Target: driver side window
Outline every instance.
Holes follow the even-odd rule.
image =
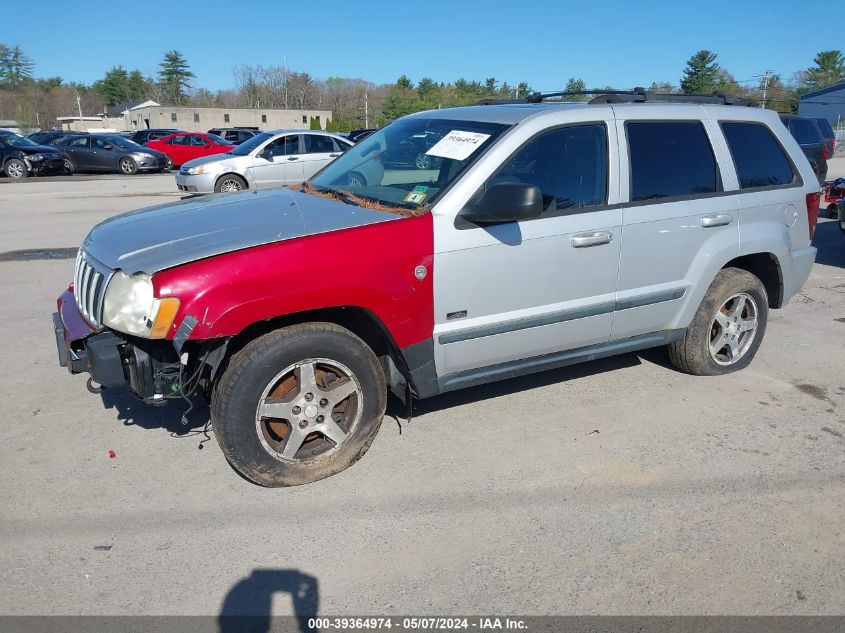
[[[543,197],[544,216],[576,213],[583,209],[605,204],[607,199],[608,155],[606,126],[600,123],[561,127],[542,134],[530,141],[513,155],[487,184],[487,188],[497,184],[515,182],[535,185],[541,190]]]
[[[270,157],[295,155],[299,153],[299,139],[298,135],[289,135],[275,140],[266,146],[266,150],[265,150]]]

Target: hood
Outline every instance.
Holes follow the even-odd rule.
[[[110,218],[92,229],[83,245],[88,253],[109,269],[120,269],[129,274],[143,272],[148,274],[201,259],[259,245],[402,218],[398,215],[359,207],[282,188],[262,191],[249,191],[237,194],[223,194],[147,208]]]
[[[187,161],[182,167],[186,170],[189,168],[198,166],[209,163],[230,160],[234,161],[245,158],[251,158],[248,156],[235,156],[224,153],[220,153],[197,158]]]

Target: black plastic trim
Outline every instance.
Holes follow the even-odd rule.
[[[637,296],[622,300],[617,300],[615,306],[615,310],[618,311],[665,302],[681,298],[685,295],[686,289],[681,288],[666,290]]]
[[[402,348],[401,351],[410,375],[410,380],[414,395],[418,398],[423,398],[435,395],[439,392],[434,356],[434,345],[433,338],[428,338],[418,343]]]

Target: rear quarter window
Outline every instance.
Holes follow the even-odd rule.
[[[741,189],[747,189],[761,187],[790,185],[796,180],[794,170],[785,151],[768,127],[761,123],[721,122],[721,127],[723,131],[737,171]]]
[[[823,140],[818,126],[814,122],[807,119],[795,118],[790,121],[790,130],[799,144],[810,144],[819,143]]]
[[[673,121],[669,122],[649,121],[628,121],[626,125],[630,162],[631,202],[691,196],[721,191],[721,184],[716,161],[703,124],[699,121]]]

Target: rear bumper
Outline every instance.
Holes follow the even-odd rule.
[[[789,259],[789,271],[784,271],[784,304],[796,294],[797,294],[806,282],[810,274],[816,258],[817,250],[813,245],[808,247],[791,253]]]

